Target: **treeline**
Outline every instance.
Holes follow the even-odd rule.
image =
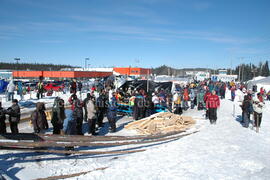
[[[51,71],[55,71],[59,70],[63,68],[74,68],[74,66],[69,65],[65,65],[49,64],[31,63],[8,63],[0,62],[0,69],[15,70],[36,70]]]
[[[178,69],[174,68],[164,65],[161,66],[156,68],[153,68],[152,70],[153,74],[160,75],[177,76],[184,76],[187,74],[184,72],[191,71],[205,71],[212,72],[213,70],[205,68],[188,68]]]
[[[228,74],[238,75],[238,80],[243,81],[243,82],[246,81],[253,79],[254,77],[261,76],[266,76],[264,77],[270,76],[268,61],[264,61],[266,62],[261,62],[257,65],[251,63],[247,64],[242,64],[238,65],[235,69],[226,69]],[[207,71],[211,73],[212,74],[217,74],[219,69],[216,70],[204,68],[188,68],[178,69],[174,68],[164,65],[161,66],[156,68],[153,68],[152,70],[153,74],[159,75],[178,76],[186,76],[186,72],[191,71]]]
[[[232,71],[233,73],[234,74],[240,76],[238,77],[239,79],[237,80],[244,81],[242,82],[247,81],[253,79],[254,77],[261,76],[267,77],[270,76],[268,61],[263,62],[265,63],[261,62],[257,65],[257,66],[253,64],[241,64],[238,66]]]

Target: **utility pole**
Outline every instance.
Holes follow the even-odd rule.
[[[241,77],[242,73],[241,75],[242,67],[242,63],[240,67],[240,64],[239,67],[239,79],[240,83],[242,78],[243,81],[243,77]],[[244,62],[243,61],[244,57],[240,57],[240,63]]]
[[[232,75],[232,57],[230,63],[231,68],[230,71],[230,75]]]
[[[18,64],[20,63],[18,63],[20,60],[20,58],[14,58],[14,60],[15,60],[17,65],[16,66],[16,70],[18,70]]]
[[[241,65],[239,65],[239,76],[238,77],[240,83],[241,81],[241,75],[240,77],[241,73]]]
[[[147,72],[147,94],[149,91],[149,77],[150,71],[149,73],[150,69],[148,69]]]

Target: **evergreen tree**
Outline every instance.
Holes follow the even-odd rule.
[[[267,60],[264,65],[262,67],[262,71],[261,75],[267,77],[270,75],[269,73],[269,69],[268,62]]]

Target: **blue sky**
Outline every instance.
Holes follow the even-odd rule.
[[[86,57],[90,58],[89,67],[130,66],[155,67],[165,64],[176,68],[193,67],[206,67],[217,68],[230,67],[232,61],[233,66],[243,62],[251,62],[256,63],[270,59],[270,0],[211,0],[207,1],[201,0],[0,0],[0,61],[5,62],[13,62],[14,57],[20,57],[22,62],[31,62],[65,64],[82,66]]]

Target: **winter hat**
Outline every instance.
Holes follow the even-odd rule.
[[[17,99],[13,99],[12,102],[13,103],[18,103],[18,100]]]

